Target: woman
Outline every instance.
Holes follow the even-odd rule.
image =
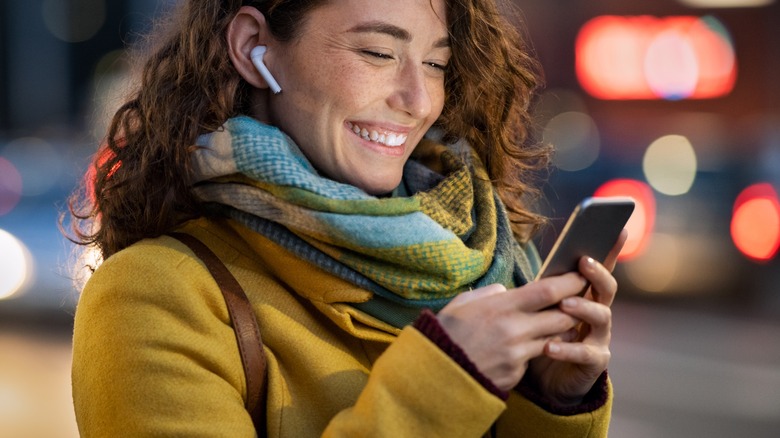
[[[267,359],[266,422],[256,433],[271,436],[604,436],[608,426],[612,395],[605,371],[609,359],[610,311],[617,284],[610,273],[620,242],[605,266],[583,258],[579,272],[529,283],[540,264],[528,237],[541,220],[523,205],[532,192],[523,178],[546,159],[547,150],[525,145],[528,101],[537,83],[531,60],[492,0],[188,0],[176,11],[174,28],[148,58],[137,93],[118,111],[88,181],[87,211],[73,213],[88,224],[80,233],[81,243],[98,246],[105,260],[86,285],[77,310],[74,337],[73,392],[79,428],[84,436],[253,436],[256,432],[244,405],[247,394],[242,365],[226,305],[213,278],[188,248],[167,235],[176,230],[197,237],[219,255],[246,292],[259,323]],[[577,296],[589,281],[591,289],[584,299]]]

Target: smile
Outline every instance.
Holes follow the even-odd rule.
[[[347,122],[348,128],[365,140],[392,147],[397,147],[403,145],[407,139],[407,134],[388,132],[387,131],[379,132],[375,130],[369,130],[351,122]]]

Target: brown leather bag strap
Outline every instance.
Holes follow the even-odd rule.
[[[168,234],[189,247],[204,263],[223,293],[233,325],[236,336],[245,374],[247,395],[246,407],[260,436],[264,436],[265,426],[265,412],[266,360],[256,317],[249,301],[243,289],[221,260],[203,243],[191,235],[177,232]]]

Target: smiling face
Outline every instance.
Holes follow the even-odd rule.
[[[283,89],[282,94],[270,96],[257,117],[276,126],[293,138],[314,166],[326,177],[358,187],[371,194],[383,194],[391,191],[400,183],[403,167],[415,147],[440,114],[444,103],[444,70],[450,58],[450,52],[443,0],[332,0],[308,14],[297,36],[290,42],[273,41],[269,45],[266,62]]]

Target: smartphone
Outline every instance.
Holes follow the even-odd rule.
[[[622,230],[625,226],[635,207],[635,203],[632,198],[624,197],[594,197],[584,199],[573,211],[537,275],[536,280],[550,276],[559,275],[578,270],[578,264],[581,257],[588,256],[602,263],[614,246]]]

